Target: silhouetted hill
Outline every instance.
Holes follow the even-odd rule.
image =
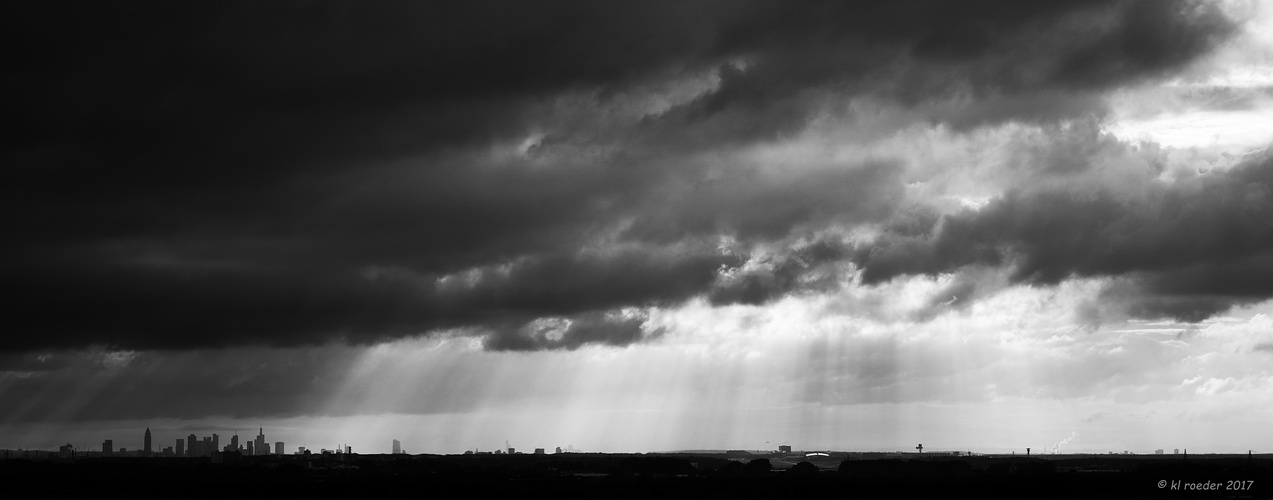
[[[800,455],[763,457],[699,456],[688,454],[563,454],[553,455],[380,455],[244,457],[236,464],[217,464],[201,458],[124,458],[59,461],[0,460],[0,484],[5,498],[280,498],[419,498],[423,496],[486,496],[593,498],[935,498],[1032,497],[1060,498],[1269,498],[1273,459],[1230,456],[1192,457],[1188,460],[1115,456],[1034,458],[1018,457],[921,457],[881,459],[871,455],[839,454],[839,468],[821,468],[812,461],[790,462]]]

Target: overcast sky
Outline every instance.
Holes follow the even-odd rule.
[[[0,448],[139,446],[146,426],[162,446],[188,434],[256,434],[298,445],[386,452],[395,437],[413,454],[503,447],[628,451],[715,448],[881,450],[1122,450],[1273,451],[1273,178],[1273,6],[1253,1],[891,2],[252,2],[56,3],[7,8],[3,112],[12,130],[3,142],[0,366]]]

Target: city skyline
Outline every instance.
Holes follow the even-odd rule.
[[[0,450],[53,452],[55,447],[60,458],[74,458],[76,453],[89,453],[79,456],[148,457],[215,457],[214,453],[236,452],[245,456],[302,455],[307,453],[328,454],[354,453],[351,445],[343,443],[331,449],[323,447],[315,449],[302,444],[294,446],[294,451],[287,453],[284,441],[269,442],[265,438],[264,427],[258,428],[258,435],[240,445],[238,431],[231,434],[227,445],[219,448],[219,434],[213,433],[209,436],[190,435],[175,440],[175,445],[152,451],[152,432],[147,426],[142,437],[143,446],[130,448],[126,444],[129,440],[107,439],[100,443],[100,453],[95,455],[90,447],[77,446],[71,443],[55,446],[16,450],[0,446]],[[655,450],[616,452],[623,453],[749,452],[778,454],[787,453],[821,452],[907,455],[912,453],[923,457],[924,447],[922,443],[914,447],[914,451],[900,450],[882,450],[837,449],[824,447],[795,447],[791,445],[766,442],[764,447],[752,449],[680,450]],[[1147,451],[1113,450],[1098,452],[1089,450],[1079,451],[1063,451],[1066,444],[1075,438],[1076,434],[1052,446],[1036,449],[1035,455],[1165,455],[1164,447]],[[929,447],[929,455],[954,456],[1013,455],[1024,450],[1024,456],[1030,456],[1032,447],[1027,447],[1022,450],[988,450],[934,449]],[[482,455],[523,454],[505,440],[505,449],[476,447],[455,453],[443,452],[421,452],[425,454],[441,455],[474,454]],[[406,450],[401,440],[394,438],[387,451],[375,447],[361,448],[364,454],[414,454]],[[564,449],[559,445],[552,454],[590,453],[568,444]],[[529,453],[537,455],[548,454],[545,447],[536,447]],[[1171,456],[1181,455],[1182,448],[1173,448]],[[1218,453],[1203,451],[1202,455],[1213,455]],[[255,450],[265,449],[264,454]]]
[[[1185,449],[1202,453],[1273,452],[1273,447],[1273,164],[1273,4],[1243,0],[1101,0],[1039,4],[1001,0],[565,2],[193,2],[27,3],[0,22],[18,42],[9,47],[5,115],[20,126],[0,154],[7,175],[0,185],[0,279],[10,292],[0,324],[0,449],[110,448],[152,449],[348,447],[387,454],[394,439],[410,454],[541,448],[620,453],[702,449],[918,450],[1107,452]]]
[[[264,427],[258,428],[258,434],[252,440],[240,443],[237,431],[231,435],[229,443],[224,446],[220,445],[219,434],[213,433],[209,436],[200,436],[193,434],[176,438],[173,445],[155,448],[151,429],[147,426],[142,437],[143,446],[130,448],[126,444],[129,440],[107,439],[100,443],[100,456],[157,457],[212,457],[218,459],[217,454],[233,452],[245,456],[287,455],[286,443],[282,441],[268,441],[265,437]],[[295,451],[289,454],[303,455],[306,451],[313,451],[317,453],[351,453],[352,447],[344,443],[333,450],[322,448],[310,450],[303,444],[295,447]],[[69,442],[56,447],[60,458],[73,458],[74,453],[90,452],[89,447],[79,446]],[[53,451],[43,446],[24,451]],[[400,448],[399,442],[394,440],[395,455]]]

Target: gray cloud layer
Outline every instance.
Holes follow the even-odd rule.
[[[862,269],[865,283],[880,282],[900,275],[949,273],[970,266],[1011,266],[1011,281],[1046,286],[1074,277],[1122,277],[1106,291],[1106,298],[1122,303],[1133,316],[1198,321],[1235,305],[1273,297],[1273,255],[1273,225],[1268,222],[1273,210],[1273,159],[1266,153],[1254,156],[1231,170],[1210,172],[1175,181],[1145,180],[1134,185],[1070,185],[1011,191],[984,208],[929,220],[929,230],[920,234],[896,231],[854,250],[854,260]]]
[[[0,271],[8,300],[0,351],[87,346],[180,349],[247,344],[296,345],[339,339],[362,343],[449,327],[483,331],[493,349],[573,348],[590,342],[619,345],[641,339],[639,318],[616,313],[624,308],[671,304],[702,295],[717,304],[762,302],[827,284],[804,278],[852,255],[868,283],[903,274],[944,272],[967,265],[1013,264],[1019,281],[1048,284],[1072,275],[1128,275],[1138,312],[1196,318],[1236,300],[1269,295],[1257,281],[1215,279],[1249,264],[1264,270],[1262,228],[1228,218],[1268,213],[1260,194],[1266,162],[1186,188],[1165,188],[1139,208],[1122,204],[1117,193],[1013,192],[982,212],[926,219],[917,235],[892,237],[852,252],[831,241],[791,250],[763,271],[740,271],[755,245],[783,242],[830,224],[892,223],[903,210],[901,168],[886,161],[859,162],[781,178],[763,177],[747,165],[708,165],[702,157],[797,133],[835,104],[857,95],[894,103],[961,131],[1008,121],[1047,123],[1101,112],[1103,91],[1171,74],[1224,40],[1235,28],[1212,6],[1187,2],[1076,2],[1041,5],[987,1],[792,4],[788,2],[476,3],[445,5],[406,3],[135,3],[69,6],[50,4],[5,15],[5,29],[23,43],[8,46],[4,115],[18,131],[0,150],[7,172],[0,193],[7,244],[0,251]],[[702,94],[640,117],[611,112],[633,93],[696,74],[719,82]],[[514,159],[491,152],[537,133],[543,136]],[[547,318],[574,320],[551,336],[535,322]],[[1117,240],[1124,228],[1145,233],[1139,242]],[[737,248],[720,249],[722,235],[742,242]],[[1198,211],[1169,212],[1180,203],[1198,205]],[[564,98],[582,101],[573,113]]]

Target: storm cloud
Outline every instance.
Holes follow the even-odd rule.
[[[821,120],[852,118],[847,102],[863,99],[902,109],[912,121],[966,133],[1004,123],[1047,124],[1104,114],[1106,92],[1172,75],[1225,41],[1237,26],[1212,4],[1189,2],[1072,2],[1038,5],[1006,1],[793,4],[789,2],[314,3],[45,3],[6,14],[5,29],[22,42],[6,47],[5,118],[18,133],[5,140],[0,274],[7,299],[0,350],[12,352],[102,345],[122,349],[188,349],[245,345],[296,346],[339,340],[360,344],[445,330],[473,331],[492,350],[573,349],[585,344],[623,345],[658,336],[635,310],[706,298],[714,305],[766,303],[794,293],[834,289],[858,268],[867,286],[902,275],[947,273],[969,266],[1012,266],[1014,282],[1051,285],[1072,276],[1116,276],[1130,282],[1120,293],[1135,315],[1199,319],[1235,303],[1269,297],[1269,160],[1257,158],[1234,170],[1145,187],[1136,198],[1105,187],[1009,191],[983,209],[951,214],[926,211],[905,198],[907,164],[887,158],[820,158],[783,166],[739,158],[737,151],[794,137]],[[848,240],[859,224],[891,228],[871,243]]]
[[[1133,317],[1199,321],[1237,304],[1259,301],[1273,296],[1271,250],[1273,246],[1273,158],[1265,151],[1228,170],[1208,172],[1177,180],[1143,179],[1134,186],[1078,183],[1008,192],[985,207],[929,220],[929,231],[920,235],[892,232],[855,250],[854,260],[862,269],[862,281],[873,284],[903,275],[952,273],[969,266],[1006,266],[1011,269],[1010,282],[1051,286],[1070,278],[1109,277],[1120,278],[1105,290],[1105,298],[1120,303]]]

